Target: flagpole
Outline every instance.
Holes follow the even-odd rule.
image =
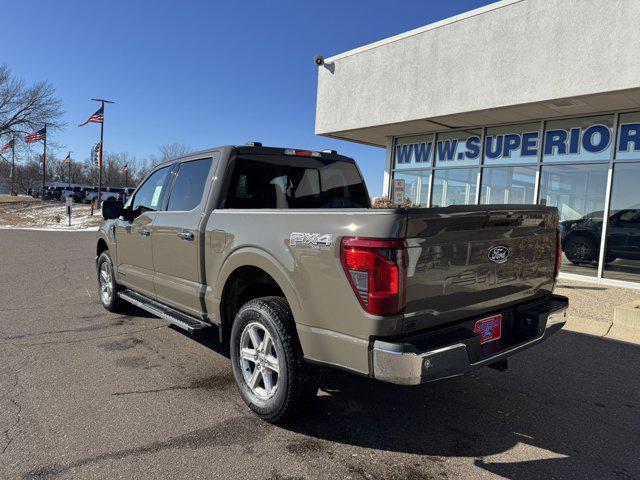
[[[105,108],[104,110],[105,103],[113,103],[115,102],[104,99],[91,99],[94,101],[100,102],[103,116],[101,124],[100,137],[99,161],[98,190],[98,206],[102,205],[101,204],[102,194],[102,178],[103,156],[103,140],[104,126]]]
[[[103,119],[101,123],[100,137],[99,160],[99,167],[98,184],[99,182],[98,191],[98,206],[101,207],[102,195],[102,180],[103,158],[103,143],[104,121],[104,101],[101,101],[102,110],[103,114]]]
[[[46,155],[47,133],[47,125],[45,122],[44,127],[44,142],[43,157],[42,161],[43,173],[42,194],[42,199],[44,200],[45,191],[46,185]]]
[[[70,153],[72,152],[69,152],[68,157],[69,157],[68,174],[68,179],[69,187],[71,187],[71,160]]]
[[[11,194],[13,197],[14,191],[14,186],[15,166],[15,137],[13,137],[12,142],[12,154],[11,175]]]

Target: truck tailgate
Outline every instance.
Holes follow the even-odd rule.
[[[428,209],[408,209],[407,216],[408,275],[406,289],[406,306],[403,330],[407,332],[438,327],[462,320],[495,313],[515,304],[551,294],[555,280],[555,260],[557,245],[556,231],[558,218],[557,210],[552,207],[528,205],[466,205]]]

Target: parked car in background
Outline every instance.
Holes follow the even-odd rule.
[[[602,236],[603,216],[603,211],[592,212],[577,220],[569,220],[560,222],[563,252],[569,261],[575,264],[589,263],[598,261]],[[610,263],[618,258],[630,260],[640,260],[640,205],[636,208],[619,210],[612,213],[609,217],[605,256],[605,263]]]
[[[74,192],[73,188],[69,187],[64,187],[61,195],[59,200],[64,202],[67,197],[72,197],[74,193]]]
[[[78,187],[78,190],[74,192],[72,196],[74,203],[84,203],[84,201],[86,197],[86,192],[90,191],[90,187]]]
[[[111,190],[107,191],[103,191],[102,194],[102,200],[103,202],[108,200],[112,198],[116,201],[122,201],[123,194],[117,191],[114,191]]]
[[[60,200],[64,190],[62,186],[55,186],[51,191],[49,199],[54,200]]]

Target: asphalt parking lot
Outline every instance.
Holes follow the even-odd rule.
[[[93,260],[95,233],[76,233],[0,230],[0,478],[181,478],[262,479],[283,480],[323,478],[366,479],[504,478],[519,479],[640,479],[640,346],[563,331],[545,343],[513,358],[506,373],[485,369],[471,375],[413,388],[396,387],[338,373],[324,374],[320,393],[308,407],[307,415],[282,429],[253,418],[236,393],[225,349],[217,344],[215,333],[193,338],[134,308],[128,315],[114,315],[103,310],[97,298]]]

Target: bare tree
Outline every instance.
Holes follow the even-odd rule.
[[[60,99],[55,96],[55,90],[53,86],[45,81],[38,82],[28,87],[24,80],[13,76],[7,65],[0,65],[0,135],[13,133],[22,134],[27,134],[42,128],[45,122],[50,128],[56,129],[63,126],[61,119],[63,112],[61,108],[62,103]]]
[[[159,147],[160,156],[159,163],[170,160],[190,154],[194,151],[191,147],[181,143],[174,143],[170,144],[166,144]]]

